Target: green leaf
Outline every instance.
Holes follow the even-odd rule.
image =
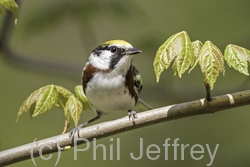
[[[79,85],[75,87],[75,93],[77,98],[81,101],[83,106],[83,110],[92,109],[94,108],[90,105],[90,104],[85,94],[84,95],[83,87],[80,85]]]
[[[224,55],[224,57],[226,61],[229,66],[229,67],[233,67],[233,68],[241,73],[242,73],[248,76],[249,75],[248,70],[248,62],[250,62],[250,51],[242,47],[236,45],[230,44],[225,48]]]
[[[25,112],[29,110],[30,110],[31,113],[34,113],[35,108],[33,104],[38,100],[38,97],[46,91],[46,89],[51,85],[46,85],[48,86],[45,86],[41,88],[36,90],[28,96],[22,104],[19,109],[18,115],[16,121],[17,122],[20,116]],[[33,105],[33,108],[32,106]]]
[[[201,68],[202,73],[204,77],[204,81],[210,85],[211,91],[213,88],[215,83],[218,76],[219,76],[219,72],[222,72],[224,76],[225,69],[224,68],[224,63],[223,56],[219,48],[216,47],[212,42],[208,41],[206,41],[202,47],[198,56],[199,64]]]
[[[63,97],[68,98],[73,94],[67,89],[63,87],[56,85],[55,87],[59,94],[61,94]]]
[[[54,85],[49,85],[42,88],[44,88],[44,89],[42,93],[40,93],[37,99],[35,107],[34,113],[32,113],[32,117],[34,117],[47,111],[53,107],[57,102],[58,98],[58,93]]]
[[[194,58],[192,45],[188,34],[184,31],[177,33],[168,38],[159,48],[157,51],[154,61],[154,70],[156,75],[156,79],[158,83],[161,74],[164,70],[168,68],[173,60],[175,60],[173,66],[176,75],[177,73],[180,78],[181,78],[182,74],[194,63]]]
[[[83,109],[81,101],[77,99],[73,94],[71,97],[70,95],[70,97],[66,103],[65,108],[65,109],[69,114],[70,112],[70,115],[74,122],[74,123],[76,127],[80,118],[80,116],[82,112],[82,107]]]
[[[12,12],[15,18],[15,24],[17,24],[18,14],[18,6],[14,0],[0,0],[0,4],[4,6],[4,8],[6,8],[8,10]]]
[[[67,108],[65,107],[68,100],[73,94],[67,89],[63,87],[59,86],[56,86],[56,88],[58,92],[59,96],[58,97],[58,101],[56,105],[58,107],[62,108],[64,110],[64,114],[67,122],[68,122],[69,125],[71,120],[71,115]]]
[[[197,40],[195,41],[193,41],[192,44],[193,52],[196,59],[196,60],[192,67],[189,71],[189,73],[193,70],[196,65],[198,64],[199,60],[198,55],[199,57],[200,50],[203,45],[201,41]]]
[[[58,107],[64,109],[66,103],[70,96],[73,95],[69,90],[63,87],[59,86],[55,85],[57,86],[55,86],[58,93],[58,101],[56,105]]]
[[[175,59],[173,66],[175,73],[174,75],[179,74],[177,75],[181,78],[183,73],[187,70],[188,70],[189,67],[193,65],[195,58],[193,52],[192,44],[190,39],[186,33],[184,36],[183,34],[183,38],[182,47],[180,53]]]
[[[201,48],[203,45],[203,43],[201,41],[197,40],[192,42],[192,47],[194,52],[193,52],[195,57],[197,58],[200,52]]]

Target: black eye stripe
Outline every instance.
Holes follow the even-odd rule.
[[[122,54],[117,54],[113,55],[112,59],[111,59],[109,67],[111,68],[109,69],[114,69],[115,67],[115,66],[123,56]]]
[[[98,57],[100,55],[101,51],[105,50],[109,50],[109,48],[106,44],[105,46],[99,46],[91,51],[94,52]]]
[[[114,69],[115,67],[115,66],[125,54],[125,49],[121,48],[117,48],[116,52],[114,53],[113,53],[111,61],[109,67],[111,68],[109,69]]]
[[[112,45],[114,46],[103,45],[105,46],[99,46],[91,51],[94,52],[98,57],[100,55],[101,51],[106,50],[113,52],[111,53],[116,53],[116,52],[120,54],[124,54],[122,53],[125,52],[125,49],[121,48],[117,48],[119,47]]]

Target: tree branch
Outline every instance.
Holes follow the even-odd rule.
[[[102,123],[81,129],[79,133],[79,138],[75,137],[75,140],[69,140],[68,133],[37,141],[24,145],[0,152],[0,166],[8,165],[28,159],[31,159],[31,156],[35,157],[39,156],[39,150],[42,150],[42,155],[43,155],[60,151],[70,146],[74,146],[74,142],[75,141],[77,145],[85,143],[86,140],[91,141],[95,138],[97,139],[109,136],[123,132],[162,122],[167,121],[173,120],[190,116],[213,113],[227,109],[238,107],[250,104],[250,90],[214,97],[209,103],[204,99],[197,100],[168,106],[147,111],[138,114],[138,118],[135,126],[129,121],[127,116],[119,119]],[[85,141],[80,139],[84,137]],[[42,147],[46,145],[51,147]]]

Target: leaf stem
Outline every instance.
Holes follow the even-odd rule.
[[[69,123],[67,119],[66,118],[64,128],[62,134],[65,134],[67,131],[70,125],[70,121]]]
[[[210,90],[211,92],[210,85],[210,84],[205,81],[204,82],[204,83],[206,91],[206,101],[210,102],[212,98],[211,99],[211,94]]]

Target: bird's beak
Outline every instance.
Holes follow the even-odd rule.
[[[143,52],[140,50],[135,48],[131,48],[125,51],[126,56],[127,55],[132,55],[137,54]]]

